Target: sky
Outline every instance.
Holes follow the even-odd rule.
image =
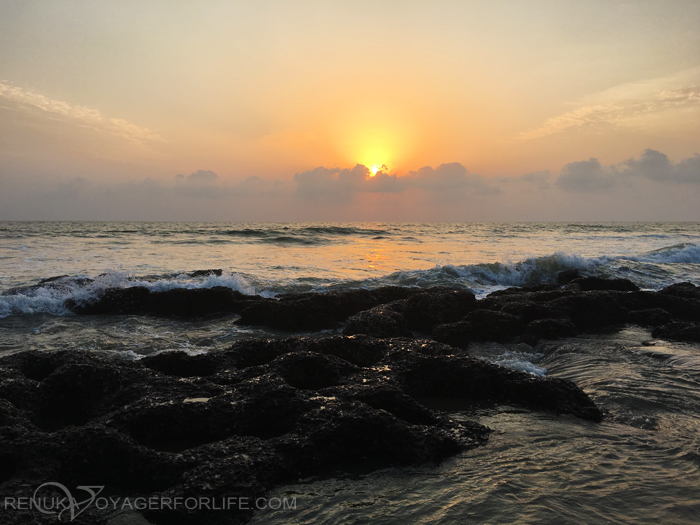
[[[0,220],[418,221],[553,221],[700,220],[700,4],[697,0],[631,1],[604,0],[317,1],[0,0]]]

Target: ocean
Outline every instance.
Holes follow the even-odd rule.
[[[412,287],[449,286],[469,289],[481,298],[498,289],[553,281],[561,270],[577,269],[584,275],[627,278],[643,289],[656,290],[677,282],[700,284],[700,223],[463,223],[457,224],[341,223],[1,222],[0,227],[0,355],[26,350],[85,349],[135,359],[161,351],[182,350],[192,354],[221,351],[238,339],[253,337],[284,338],[290,333],[236,324],[234,315],[187,320],[141,316],[75,316],[63,306],[66,299],[88,300],[113,287],[145,286],[153,290],[225,286],[241,292],[272,297],[289,292],[332,291],[393,285]],[[530,346],[489,343],[471,345],[468,352],[483,359],[540,376],[567,378],[583,388],[608,415],[600,424],[505,406],[478,408],[440,400],[423,400],[432,408],[448,411],[455,417],[478,421],[494,430],[487,444],[437,464],[383,470],[368,474],[304,480],[276,489],[273,496],[297,498],[297,509],[263,509],[252,521],[262,523],[626,523],[700,523],[700,346],[652,339],[648,329],[628,326],[610,333],[582,336]],[[340,333],[340,328],[304,335],[319,337]]]

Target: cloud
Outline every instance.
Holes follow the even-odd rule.
[[[674,168],[676,179],[681,182],[694,183],[700,183],[700,155],[696,154],[692,157],[684,159],[677,164]]]
[[[217,182],[218,176],[215,172],[208,170],[198,170],[187,177],[188,181],[196,183],[204,183],[204,184]]]
[[[364,166],[358,164],[354,168],[350,169],[330,168],[320,167],[300,173],[295,174],[293,180],[296,185],[296,194],[303,198],[328,197],[341,198],[343,201],[349,199],[354,192],[358,191],[363,181],[369,175],[369,170]]]
[[[436,192],[452,192],[456,191],[461,193],[469,189],[473,190],[477,193],[482,194],[498,193],[500,191],[498,187],[490,183],[479,175],[469,174],[466,168],[459,163],[442,164],[435,169],[428,166],[421,168],[417,171],[413,171],[409,173],[409,185],[412,187],[420,188]]]
[[[98,110],[82,106],[72,105],[66,102],[52,99],[38,93],[18,87],[0,83],[0,104],[8,109],[42,115],[52,120],[58,120],[82,127],[86,127],[119,136],[130,141],[141,143],[150,141],[165,142],[165,139],[155,132],[147,128],[142,127],[123,119],[105,117]]]
[[[527,192],[548,190],[552,188],[552,173],[548,170],[533,172],[518,176],[502,177],[497,177],[495,180],[506,187],[517,187],[517,191],[527,191]]]
[[[549,119],[539,127],[520,134],[517,138],[521,140],[531,140],[571,130],[587,130],[595,132],[601,131],[607,127],[632,125],[638,118],[674,109],[700,108],[700,85],[676,89],[658,91],[644,100],[635,99],[618,101],[606,104],[588,105]]]
[[[573,162],[565,165],[559,177],[555,183],[566,191],[575,192],[594,192],[609,189],[615,182],[610,172],[602,167],[597,159],[592,158],[587,161],[583,161]]]
[[[629,177],[644,177],[656,181],[661,181],[673,183],[700,183],[700,155],[696,154],[692,157],[681,160],[678,164],[673,164],[666,155],[658,151],[651,149],[646,149],[639,159],[629,159],[623,163],[621,173]]]
[[[483,195],[500,192],[499,188],[479,175],[468,173],[465,167],[458,163],[448,163],[434,168],[426,166],[401,177],[381,171],[370,177],[370,170],[365,166],[359,164],[351,169],[328,168],[320,167],[295,175],[296,193],[304,197],[332,196],[346,200],[358,193],[401,193],[412,188],[438,193],[463,194],[470,191]]]
[[[666,155],[655,150],[650,149],[646,149],[639,159],[629,159],[623,163],[624,169],[623,174],[630,176],[642,176],[650,179],[660,181],[672,179],[674,168]]]
[[[587,161],[572,162],[564,166],[556,182],[557,186],[568,192],[597,192],[608,190],[619,183],[623,182],[629,186],[634,186],[645,180],[657,183],[663,183],[667,186],[692,183],[700,183],[700,155],[696,154],[677,163],[673,163],[666,154],[652,149],[646,149],[639,158],[632,158],[616,165],[602,167],[597,159],[592,158]]]
[[[460,163],[445,163],[434,168],[427,166],[402,176],[380,172],[371,178],[367,167],[360,165],[347,169],[322,167],[299,173],[287,180],[265,179],[255,176],[237,180],[226,179],[207,169],[165,179],[146,178],[135,182],[107,182],[98,178],[70,177],[59,179],[53,174],[8,178],[0,169],[0,219],[7,220],[126,220],[354,221],[443,221],[488,220],[496,221],[549,220],[700,220],[700,154],[674,162],[661,152],[648,148],[639,156],[614,165],[605,165],[595,158],[566,164],[558,175],[546,171],[527,173],[521,176],[485,178],[468,172]]]

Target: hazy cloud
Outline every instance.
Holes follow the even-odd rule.
[[[645,100],[626,100],[613,103],[584,106],[558,116],[548,119],[542,126],[520,134],[517,138],[521,140],[535,139],[570,130],[585,129],[596,131],[600,130],[607,126],[629,125],[636,118],[672,109],[691,108],[700,108],[700,86],[696,85],[673,90],[665,90],[657,92]]]
[[[409,182],[410,186],[438,192],[450,192],[457,191],[462,192],[466,190],[471,189],[480,194],[486,194],[497,193],[500,191],[498,187],[484,179],[482,176],[468,173],[467,169],[459,163],[446,163],[441,165],[434,169],[428,166],[421,168],[417,171],[413,171],[409,173]]]
[[[565,165],[559,177],[555,183],[566,191],[577,192],[594,192],[607,189],[614,185],[614,180],[610,171],[603,168],[597,159],[593,158],[586,161],[573,162]]]
[[[208,170],[199,170],[189,175],[186,179],[189,181],[197,183],[213,183],[218,179],[218,175],[212,171]]]
[[[681,182],[685,182],[700,183],[700,155],[696,154],[692,157],[684,159],[677,164],[674,168],[676,179]]]
[[[305,198],[324,197],[331,197],[340,198],[345,200],[350,198],[354,192],[360,191],[363,182],[369,174],[369,170],[364,166],[358,164],[354,168],[350,169],[330,168],[320,167],[300,173],[295,174],[293,180],[296,184],[296,194]]]
[[[368,168],[359,164],[351,169],[327,168],[321,167],[294,175],[294,181],[297,185],[296,193],[304,197],[327,196],[341,196],[347,200],[355,193],[400,193],[412,188],[444,193],[462,193],[470,191],[480,194],[499,193],[499,188],[479,175],[469,174],[465,167],[458,163],[448,163],[434,168],[426,166],[401,177],[380,171],[372,177]]]
[[[160,135],[150,129],[139,126],[123,119],[105,117],[98,110],[82,106],[72,105],[66,102],[52,99],[38,93],[18,87],[0,83],[0,104],[10,110],[29,112],[42,115],[53,120],[59,120],[76,125],[114,134],[131,141],[139,142],[148,141],[165,141]]]
[[[502,177],[498,177],[495,181],[508,187],[517,186],[520,191],[536,191],[549,190],[552,186],[552,173],[548,170],[541,171],[528,173],[520,176]]]
[[[469,172],[460,163],[446,163],[435,168],[427,166],[402,176],[380,172],[372,178],[367,167],[360,165],[348,169],[322,167],[299,173],[287,180],[265,179],[255,176],[237,180],[226,179],[209,170],[201,170],[164,180],[148,178],[130,182],[104,182],[96,178],[76,177],[60,179],[31,175],[10,179],[0,171],[0,219],[55,220],[370,220],[700,220],[700,154],[674,162],[661,152],[648,148],[639,156],[615,165],[603,165],[595,158],[566,164],[557,177],[548,171],[528,173],[520,176],[486,178]]]
[[[696,154],[692,157],[681,160],[679,163],[675,164],[670,161],[666,155],[658,151],[647,148],[639,159],[629,159],[623,163],[621,173],[624,175],[635,177],[644,177],[652,180],[676,183],[700,183],[700,155]]]
[[[677,163],[673,163],[666,154],[652,149],[646,149],[639,158],[629,159],[617,165],[601,166],[598,160],[593,158],[587,161],[573,162],[566,165],[555,183],[567,192],[594,192],[607,190],[621,182],[634,186],[645,180],[663,183],[667,186],[677,184],[700,183],[700,155],[696,154],[692,157],[684,159]]]

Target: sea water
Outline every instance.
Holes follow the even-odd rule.
[[[652,291],[682,280],[700,284],[700,223],[467,223],[463,224],[311,223],[194,223],[0,222],[0,354],[30,349],[85,349],[135,359],[160,351],[214,352],[246,337],[284,337],[291,334],[236,324],[235,314],[191,320],[137,316],[74,316],[64,307],[65,299],[93,299],[110,287],[146,286],[154,290],[224,286],[246,293],[272,297],[286,292],[343,290],[391,285],[422,287],[441,285],[468,288],[481,297],[499,288],[553,281],[560,270],[578,269],[582,274],[626,278]],[[470,346],[469,352],[482,359],[539,376],[568,378],[580,385],[608,415],[601,425],[512,407],[477,407],[443,399],[422,399],[422,403],[460,418],[476,420],[494,429],[487,445],[437,464],[385,470],[371,474],[306,480],[276,490],[275,495],[297,497],[297,509],[265,510],[254,519],[264,523],[700,523],[700,348],[696,345],[655,340],[642,328],[628,327],[614,333],[547,342],[536,346],[487,344]],[[219,269],[219,275],[193,271]],[[331,329],[316,336],[338,333]]]

